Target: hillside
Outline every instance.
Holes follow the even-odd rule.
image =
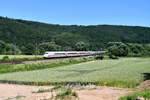
[[[67,25],[62,25],[48,24],[37,22],[22,20],[6,18],[7,17],[0,17],[0,40],[1,40],[7,43],[11,43],[15,44],[20,47],[25,46],[23,47],[28,47],[28,45],[33,45],[38,44],[44,42],[49,42],[53,41],[58,45],[62,46],[63,47],[67,47],[74,48],[74,46],[77,42],[82,41],[88,44],[92,50],[103,48],[107,42],[116,42],[135,43],[150,43],[150,29],[149,27],[129,26],[125,26],[105,25],[97,25],[87,26]]]

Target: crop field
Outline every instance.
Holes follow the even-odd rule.
[[[78,64],[68,65],[63,66],[59,67],[50,68],[37,70],[31,71],[16,72],[10,73],[0,74],[0,80],[16,81],[33,82],[47,82],[51,83],[58,82],[62,83],[65,82],[93,82],[97,84],[98,85],[105,85],[123,87],[134,87],[140,83],[142,80],[143,82],[143,74],[146,73],[150,73],[150,58],[121,58],[118,60],[99,60],[86,62]]]

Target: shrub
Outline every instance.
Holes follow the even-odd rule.
[[[100,55],[98,56],[96,56],[95,59],[98,60],[103,60],[104,58],[104,56]]]
[[[11,60],[10,59],[8,56],[4,56],[2,59],[3,62],[7,62]]]
[[[55,100],[78,100],[78,95],[74,90],[73,92],[72,88],[68,88],[66,89],[64,90],[66,91],[61,92],[56,95]]]
[[[113,42],[106,44],[108,45],[108,49],[109,53],[110,53],[116,56],[127,56],[129,52],[129,47],[125,44],[121,42]]]
[[[117,56],[113,55],[109,55],[109,58],[112,59],[119,59]]]

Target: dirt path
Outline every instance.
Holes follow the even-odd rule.
[[[5,84],[0,84],[0,100],[39,100],[46,99],[51,97],[51,94],[49,93],[33,93],[31,92],[36,91],[40,89],[43,89],[52,88],[48,86],[31,86],[21,85]],[[125,95],[132,92],[131,90],[119,88],[109,87],[98,87],[94,88],[88,87],[89,88],[85,87],[87,88],[81,89],[79,91],[79,87],[78,90],[76,87],[76,90],[79,96],[80,100],[116,100],[121,96]],[[20,99],[13,99],[16,98],[15,97]],[[11,99],[8,99],[9,98]]]
[[[147,81],[142,82],[137,88],[141,90],[146,89],[150,89],[150,80],[145,80]]]
[[[118,100],[119,98],[120,97],[128,94],[132,92],[133,91],[127,90],[129,89],[125,89],[110,87],[98,87],[97,89],[93,90],[83,90],[78,92],[80,99],[81,100]]]

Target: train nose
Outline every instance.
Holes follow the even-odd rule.
[[[49,56],[46,54],[43,55],[44,59],[45,58]]]

